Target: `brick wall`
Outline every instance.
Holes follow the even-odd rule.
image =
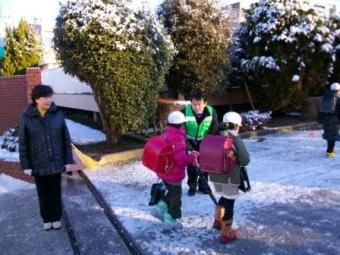
[[[19,179],[23,180],[27,182],[33,183],[34,182],[34,178],[32,176],[26,175],[20,170],[21,168],[19,162],[4,161],[0,160],[0,174],[2,173],[13,177]]]
[[[7,128],[15,127],[18,123],[20,115],[23,111],[26,108],[27,104],[31,102],[30,98],[31,92],[34,86],[41,84],[41,75],[40,68],[28,68],[25,75],[18,75],[10,77],[0,77],[0,133],[4,132]],[[0,172],[22,180],[30,182],[34,182],[34,179],[30,176],[25,175],[20,169],[20,164],[17,162],[13,162],[0,160]]]
[[[42,82],[41,76],[41,72],[40,68],[36,68],[28,68],[26,71],[26,76],[27,100],[28,103],[31,103],[31,92],[33,88],[37,85],[41,84]]]
[[[23,74],[19,76],[15,76],[7,78],[0,78],[0,133],[9,128],[15,126],[18,122],[18,118],[20,114],[27,104],[27,99],[26,78]]]
[[[0,80],[0,133],[7,129],[11,127],[15,127],[18,123],[20,115],[30,101],[30,94],[33,87],[41,83],[41,75],[40,68],[28,68],[25,75],[20,75],[9,77],[1,77]]]

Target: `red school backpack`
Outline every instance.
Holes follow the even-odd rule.
[[[167,173],[173,166],[174,162],[174,158],[173,154],[174,150],[174,146],[166,140],[164,136],[156,136],[149,139],[144,148],[143,155],[143,164],[151,170],[157,173]]]
[[[234,148],[233,143],[233,138],[229,136],[213,135],[207,135],[202,141],[200,145],[200,156],[199,161],[200,169],[202,172],[221,173],[227,173],[231,172],[234,167],[236,162],[236,156],[229,157],[227,156],[229,152],[233,151]]]

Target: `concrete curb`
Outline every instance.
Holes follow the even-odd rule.
[[[294,131],[311,130],[320,129],[322,126],[316,122],[309,122],[305,123],[285,126],[272,128],[267,128],[256,131],[245,132],[240,135],[243,138],[254,138],[272,134],[281,133],[285,133]],[[112,164],[131,161],[137,160],[141,160],[143,153],[143,149],[136,149],[123,152],[108,154],[102,156],[99,164]],[[135,135],[131,135],[131,137],[138,139],[145,142],[148,140],[146,138]]]
[[[142,157],[143,153],[143,149],[133,149],[135,150],[131,150],[122,152],[107,154],[102,156],[100,160],[100,164],[102,165],[109,164],[113,164],[123,162],[131,161],[136,160],[140,160]]]

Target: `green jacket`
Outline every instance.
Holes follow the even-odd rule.
[[[182,111],[186,118],[186,123],[185,125],[188,144],[188,150],[199,150],[200,143],[204,137],[208,134],[214,134],[218,133],[218,129],[219,125],[217,115],[215,110],[210,106],[205,106],[202,116],[201,115],[199,119],[193,111],[191,105],[187,105]]]
[[[249,164],[250,160],[250,156],[242,140],[239,136],[233,136],[229,134],[227,130],[224,130],[219,133],[224,136],[228,136],[229,135],[233,137],[234,141],[235,153],[237,158],[237,162],[235,167],[234,168],[230,173],[226,174],[221,174],[209,173],[210,179],[212,182],[216,182],[229,184],[236,185],[240,185],[240,172],[241,166],[245,166]]]

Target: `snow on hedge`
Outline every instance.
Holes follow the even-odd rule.
[[[90,26],[93,25],[94,20],[100,25],[102,30],[106,31],[110,35],[117,38],[114,45],[111,48],[120,51],[126,50],[128,46],[131,47],[138,51],[145,47],[141,41],[135,39],[136,33],[139,33],[144,30],[147,26],[152,25],[152,28],[154,36],[153,40],[158,41],[163,38],[168,44],[174,50],[170,37],[163,33],[163,28],[157,20],[154,15],[148,12],[142,13],[148,17],[142,19],[138,10],[131,8],[127,8],[128,5],[126,0],[119,1],[120,3],[108,5],[101,0],[89,0],[83,1],[69,0],[63,7],[60,17],[61,20],[66,20],[66,26],[79,31],[87,31]],[[90,34],[89,38],[95,41],[100,40],[96,35]],[[157,46],[153,49],[155,54],[160,50]]]
[[[306,1],[294,0],[261,0],[251,5],[245,12],[245,20],[234,33],[230,52],[231,70],[229,76],[229,80],[231,84],[242,86],[246,82],[252,90],[255,96],[261,98],[259,102],[263,108],[277,110],[292,105],[299,107],[306,97],[325,87],[335,71],[335,53],[338,46],[339,30],[339,20],[337,15],[326,16]]]
[[[335,32],[333,33],[326,25],[326,18],[317,14],[317,10],[307,3],[300,1],[285,1],[285,5],[279,1],[260,0],[250,17],[253,24],[249,25],[244,23],[236,32],[236,40],[238,40],[237,36],[246,33],[255,38],[251,41],[255,44],[262,42],[266,43],[268,48],[275,41],[279,42],[281,41],[288,44],[299,41],[302,36],[307,36],[309,43],[309,50],[313,51],[317,50],[316,45],[321,42],[322,46],[321,49],[326,52],[332,53],[333,49],[332,43],[334,42]],[[246,68],[247,71],[255,70],[258,66],[269,69],[280,70],[279,64],[282,60],[277,59],[273,56],[263,56],[259,55],[254,57],[241,59],[241,68]],[[308,15],[301,15],[302,10],[310,12]],[[236,51],[242,52],[244,49],[236,47]],[[250,29],[251,25],[255,26]],[[299,61],[302,61],[302,56]]]

